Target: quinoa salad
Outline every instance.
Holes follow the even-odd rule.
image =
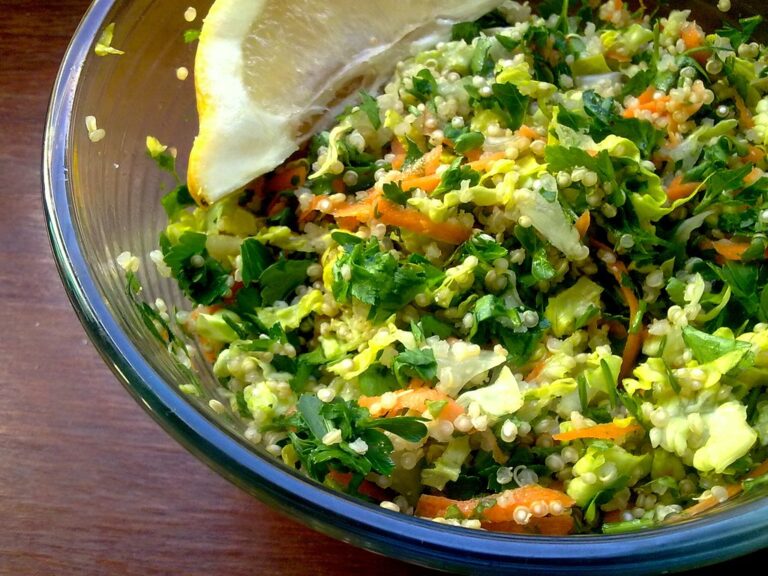
[[[319,483],[396,512],[468,528],[527,534],[621,533],[693,517],[737,495],[768,484],[768,162],[768,49],[751,38],[762,19],[757,15],[705,32],[688,11],[651,12],[619,0],[524,4],[509,2],[478,20],[454,25],[451,39],[402,61],[380,94],[366,93],[278,169],[208,207],[198,206],[183,183],[162,198],[169,221],[151,258],[163,275],[174,279],[193,305],[186,311],[142,303],[134,256],[120,255],[131,294],[152,331],[186,364],[189,353],[177,329],[197,342],[220,385],[211,407],[240,417],[247,441]],[[174,171],[169,150],[150,137],[148,151],[161,167]]]

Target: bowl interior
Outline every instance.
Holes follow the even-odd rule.
[[[193,71],[195,43],[184,43],[184,31],[200,27],[211,0],[136,0],[117,2],[97,0],[75,39],[53,98],[47,145],[47,205],[55,252],[74,303],[99,348],[127,385],[129,390],[169,427],[163,410],[173,411],[164,400],[150,402],[159,385],[175,406],[187,406],[202,420],[225,431],[220,440],[239,454],[254,450],[258,459],[279,470],[283,466],[245,438],[245,425],[229,409],[229,403],[198,349],[192,356],[194,373],[175,359],[149,329],[127,291],[123,272],[115,262],[118,255],[127,250],[142,260],[138,276],[144,288],[143,297],[151,302],[160,297],[170,309],[190,309],[174,282],[162,277],[149,257],[166,222],[160,198],[177,184],[173,175],[159,170],[146,151],[146,138],[151,135],[177,152],[176,170],[183,180],[191,143],[197,131]],[[768,508],[757,501],[761,494],[752,493],[680,528],[731,519],[768,524]],[[342,512],[367,510],[382,527],[387,517],[379,509],[328,494],[327,507]],[[122,55],[95,56],[93,45],[104,25],[116,22],[112,45],[126,52]],[[247,488],[257,487],[259,473],[243,460],[229,465],[227,475]],[[709,28],[718,26],[722,15],[711,2],[690,2]],[[759,13],[757,2],[735,3],[729,18]],[[107,135],[99,142],[90,141],[85,117],[92,116]],[[220,459],[221,444],[211,441],[200,451],[207,452],[208,461]],[[730,556],[755,549],[755,535],[730,550]],[[183,394],[177,386],[194,382],[200,392],[196,395]],[[387,551],[372,538],[355,538],[356,543]],[[197,20],[188,23],[183,16],[189,5],[197,9]],[[531,544],[538,537],[507,537],[508,542]],[[201,440],[193,432],[185,443],[194,450]],[[176,70],[186,67],[190,77],[180,81]],[[401,518],[414,530],[424,522]],[[624,551],[634,554],[646,544],[634,544]],[[148,385],[140,374],[151,374],[155,385]],[[628,540],[622,537],[602,538],[607,543]],[[318,519],[314,526],[328,530],[327,523]],[[294,475],[282,469],[284,482]],[[429,525],[421,528],[431,533],[438,529]],[[310,487],[311,481],[295,479],[299,483]],[[453,545],[450,537],[443,537],[447,545]],[[465,531],[448,529],[445,534]],[[301,513],[305,521],[313,515]],[[573,554],[563,548],[562,555]]]

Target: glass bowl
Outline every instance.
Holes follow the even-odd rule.
[[[172,282],[162,278],[146,256],[156,247],[157,235],[166,222],[159,198],[174,184],[170,175],[160,172],[144,150],[148,134],[177,149],[178,168],[181,175],[197,127],[192,76],[183,81],[176,78],[179,66],[192,70],[195,46],[182,41],[184,30],[199,26],[211,0],[95,0],[81,23],[64,58],[54,89],[48,117],[44,153],[44,199],[50,238],[63,281],[79,317],[98,350],[131,395],[181,444],[236,485],[315,529],[355,545],[421,565],[468,573],[490,568],[495,573],[641,574],[683,570],[722,561],[768,546],[768,500],[749,494],[688,522],[631,534],[559,537],[501,535],[446,526],[398,514],[353,499],[303,477],[249,442],[239,421],[216,404],[217,382],[204,365],[197,365],[201,392],[199,398],[182,393],[178,385],[189,383],[190,375],[153,336],[131,301],[114,260],[125,249],[142,258],[140,277],[146,294],[164,299],[168,306],[183,306],[183,298]],[[106,24],[116,22],[114,45],[126,54],[97,57],[93,49]],[[720,17],[712,2],[697,5],[699,19],[716,26]],[[106,135],[100,142],[90,142],[85,117],[93,116]],[[735,2],[729,18],[756,13],[755,5]],[[190,4],[198,10],[198,19],[191,25],[182,17]]]

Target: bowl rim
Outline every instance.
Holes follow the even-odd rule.
[[[419,565],[468,572],[491,568],[498,573],[521,571],[531,574],[643,574],[681,570],[724,561],[768,546],[768,502],[752,501],[716,514],[717,522],[701,519],[627,535],[586,535],[563,537],[501,535],[489,532],[458,529],[384,510],[329,489],[254,451],[198,410],[152,368],[109,310],[79,245],[70,194],[68,142],[72,127],[71,117],[83,66],[98,35],[121,0],[95,0],[83,17],[64,56],[52,92],[45,127],[42,176],[44,210],[51,248],[63,283],[71,303],[96,349],[129,393],[176,441],[229,481],[316,530],[355,545]]]

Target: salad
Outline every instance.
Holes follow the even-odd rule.
[[[397,512],[471,528],[532,534],[619,533],[692,516],[768,481],[768,196],[768,48],[751,40],[760,16],[706,34],[685,10],[658,15],[613,0],[603,3],[544,2],[536,9],[510,1],[477,21],[454,25],[451,39],[402,61],[379,95],[360,92],[358,101],[277,170],[207,207],[197,206],[184,184],[162,198],[169,222],[152,257],[162,273],[173,278],[195,307],[172,314],[185,332],[197,340],[220,383],[220,399],[245,421],[247,440],[318,482]],[[180,357],[187,353],[171,329],[168,310],[141,304],[155,331]],[[174,166],[166,149],[150,138],[150,154],[165,168]],[[136,275],[128,271],[130,293],[138,294]]]

